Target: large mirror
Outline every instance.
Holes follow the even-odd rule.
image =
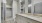
[[[42,14],[42,2],[35,4],[34,7],[34,13],[38,14]]]
[[[31,13],[31,9],[32,3],[31,5],[32,1],[33,0],[28,0],[28,13]]]

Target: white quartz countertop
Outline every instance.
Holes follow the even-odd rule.
[[[19,15],[32,19],[37,21],[42,22],[42,17],[32,15],[22,14],[17,14]]]

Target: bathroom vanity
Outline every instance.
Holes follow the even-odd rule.
[[[33,15],[31,14],[17,14],[16,17],[16,23],[42,23],[42,17]]]

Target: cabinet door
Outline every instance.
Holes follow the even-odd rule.
[[[28,23],[41,23],[41,22],[31,19],[28,18]]]
[[[16,16],[16,22],[19,23],[28,23],[28,21],[25,17],[21,16]]]
[[[16,15],[16,23],[41,23],[39,22],[26,17],[22,16]]]

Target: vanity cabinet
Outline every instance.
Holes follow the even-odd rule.
[[[42,23],[42,22],[39,22],[35,20],[25,17],[20,15],[16,15],[16,23]]]

